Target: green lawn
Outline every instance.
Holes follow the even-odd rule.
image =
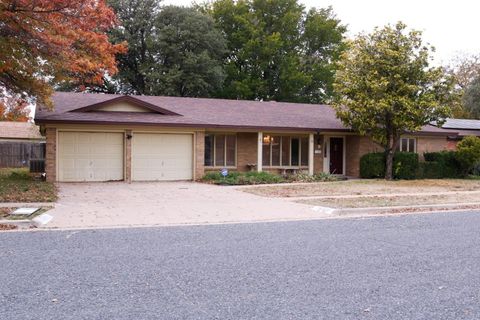
[[[57,198],[57,189],[53,183],[37,180],[29,174],[28,169],[13,169],[7,168],[5,169],[0,169],[0,202],[54,202]]]

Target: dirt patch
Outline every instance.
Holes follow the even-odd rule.
[[[0,172],[0,202],[54,202],[57,198],[57,190],[54,184],[44,181],[39,180],[30,175],[27,169],[2,169]]]
[[[17,226],[16,225],[4,224],[0,224],[0,231],[5,231],[17,229]]]
[[[366,197],[344,198],[316,198],[300,200],[295,202],[311,205],[338,208],[352,208],[375,207],[411,206],[422,205],[469,203],[480,203],[480,192],[478,193],[463,193],[444,195],[397,196],[382,196]]]
[[[0,207],[0,218],[4,218],[8,216],[12,209],[13,208],[6,208]]]
[[[273,186],[259,186],[240,189],[243,191],[267,197],[302,197],[352,195],[389,194],[414,193],[420,192],[429,193],[459,191],[480,191],[480,180],[448,179],[437,180],[432,178],[426,180],[408,180],[396,181],[374,180],[354,180],[331,182],[326,182],[307,184],[296,184]]]

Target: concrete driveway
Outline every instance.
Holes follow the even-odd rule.
[[[59,200],[55,208],[47,212],[55,218],[45,227],[50,228],[78,228],[101,227],[132,226],[171,225],[218,223],[297,220],[321,218],[328,215],[314,211],[310,205],[294,203],[284,199],[267,198],[243,192],[233,187],[210,185],[192,182],[172,182],[136,183],[111,182],[107,183],[67,183],[59,184]]]

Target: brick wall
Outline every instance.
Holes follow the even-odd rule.
[[[373,142],[370,138],[361,136],[346,136],[346,176],[359,177],[360,173],[360,158],[364,155],[368,153],[377,152],[382,151],[382,148],[377,144]]]
[[[195,161],[194,165],[195,171],[195,178],[196,180],[200,179],[204,176],[205,170],[204,162],[205,142],[205,132],[201,131],[196,131],[198,132],[195,132],[194,150],[195,154]]]
[[[52,182],[56,182],[56,128],[46,128],[46,154],[45,161],[46,159],[45,168],[47,181]]]
[[[127,139],[129,138],[125,139],[125,181],[129,182],[130,184],[132,177],[132,173],[131,169],[132,161],[132,139]],[[132,130],[126,130],[125,133],[126,136],[132,135]]]
[[[249,171],[247,164],[257,164],[257,141],[258,133],[254,132],[252,133],[237,133],[237,170],[242,172]]]
[[[447,140],[445,136],[431,136],[427,137],[417,137],[417,152],[421,161],[425,160],[424,159],[423,154],[426,152],[436,152],[446,150],[451,150],[452,147]]]

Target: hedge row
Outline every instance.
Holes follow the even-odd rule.
[[[414,153],[401,152],[397,152],[394,157],[393,164],[393,173],[394,179],[416,179],[419,165],[418,154]],[[385,166],[386,158],[384,153],[370,153],[361,157],[360,162],[360,176],[363,178],[383,178],[385,175]]]
[[[425,162],[419,162],[417,153],[403,153],[405,152],[396,153],[394,157],[393,170],[394,179],[429,179],[456,178],[463,177],[469,172],[469,168],[465,165],[465,161],[462,161],[462,155],[455,151],[442,151],[436,152],[424,153]],[[383,178],[385,175],[385,153],[371,153],[363,156],[360,161],[360,176],[363,178]]]

